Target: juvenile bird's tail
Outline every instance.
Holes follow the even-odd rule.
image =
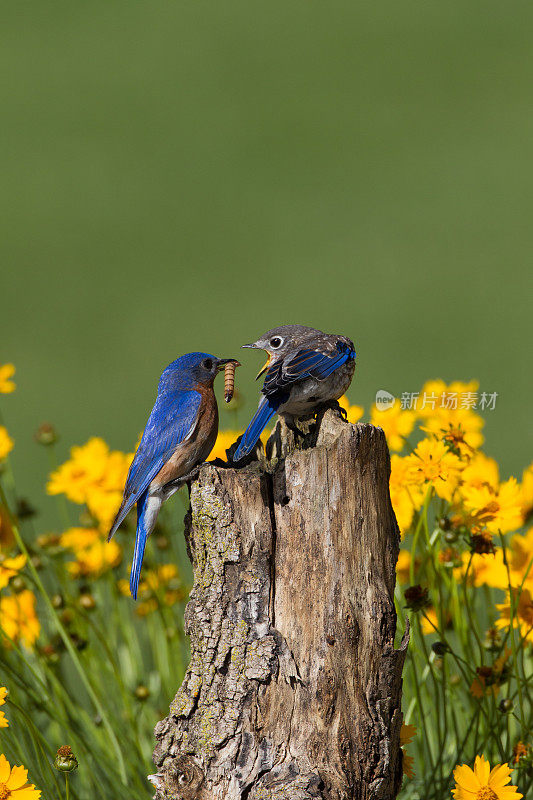
[[[270,398],[263,396],[256,412],[243,435],[238,447],[233,457],[234,461],[238,461],[251,452],[266,425],[274,415],[285,398],[278,399]]]
[[[157,517],[162,504],[162,500],[159,496],[150,495],[147,489],[137,501],[137,525],[135,545],[130,576],[130,591],[134,600],[136,600],[147,538],[154,528]]]

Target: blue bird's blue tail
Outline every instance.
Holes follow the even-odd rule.
[[[279,407],[286,398],[285,396],[278,398],[270,398],[263,396],[260,402],[258,409],[249,424],[245,432],[233,457],[233,461],[238,461],[251,452],[260,436],[261,433],[269,421],[274,415]]]
[[[153,529],[161,501],[156,509],[151,509],[148,513],[147,504],[149,493],[147,489],[139,498],[137,502],[137,526],[135,544],[130,577],[130,591],[134,600],[136,600],[147,538]],[[151,498],[154,500],[157,502],[156,498]]]

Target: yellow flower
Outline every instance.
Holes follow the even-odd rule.
[[[420,488],[413,485],[409,485],[407,481],[410,467],[410,463],[407,459],[392,453],[391,458],[390,493],[391,501],[402,536],[407,532],[411,524],[413,517],[415,511],[419,510],[423,502],[424,494]]]
[[[0,589],[5,588],[8,584],[9,580],[13,577],[25,566],[27,558],[23,554],[13,557],[4,557],[0,553]]]
[[[155,570],[146,570],[144,577],[139,586],[139,591],[140,601],[136,608],[136,613],[140,616],[144,616],[157,609],[159,605],[158,596],[161,597],[165,605],[170,606],[177,602],[183,598],[178,570],[174,564],[163,564],[158,566]]]
[[[529,589],[523,587],[516,605],[516,597],[518,593],[519,589],[513,589],[513,627],[518,627],[524,640],[533,641],[533,600],[532,595]],[[500,612],[500,616],[495,623],[497,628],[508,628],[510,625],[511,613],[509,592],[507,592],[506,602],[502,604],[497,604],[496,607]]]
[[[352,424],[356,424],[362,417],[364,413],[364,407],[357,405],[351,405],[346,395],[343,395],[338,401],[339,405],[346,411],[347,417],[347,421]]]
[[[413,768],[414,760],[412,756],[407,755],[403,749],[403,746],[409,744],[413,739],[416,734],[416,728],[414,725],[402,723],[402,726],[400,732],[400,745],[402,749],[402,764],[403,774],[410,778],[414,778],[414,772]]]
[[[497,491],[486,485],[480,487],[470,486],[461,487],[461,494],[465,508],[479,524],[484,526],[492,533],[513,531],[522,524],[521,497],[520,489],[515,478],[511,478],[507,481],[502,483]]]
[[[399,451],[403,448],[405,438],[412,432],[416,418],[416,414],[412,411],[408,410],[402,410],[401,405],[399,400],[395,400],[393,406],[383,411],[378,410],[374,403],[371,412],[371,423],[376,426],[381,427],[384,431],[389,449]]]
[[[0,800],[38,800],[41,796],[41,791],[36,789],[34,785],[28,783],[27,779],[28,771],[22,766],[15,766],[11,767],[4,754],[0,754]]]
[[[443,439],[456,451],[463,455],[471,455],[483,442],[481,431],[485,421],[470,407],[462,407],[464,398],[476,394],[479,384],[475,381],[464,383],[457,381],[447,385],[441,380],[432,380],[425,383],[420,394],[417,413],[425,421],[421,428],[426,432],[433,434],[439,439]]]
[[[437,495],[446,500],[450,500],[457,486],[463,465],[458,457],[449,451],[443,442],[427,437],[418,444],[413,454],[406,457],[408,468],[407,479],[409,483],[419,487],[430,482],[434,487]]]
[[[512,537],[507,550],[507,558],[509,566],[509,575],[503,557],[502,548],[496,548],[493,554],[474,554],[470,566],[468,578],[469,583],[478,586],[485,584],[494,588],[508,589],[510,573],[511,586],[517,587],[523,584],[533,589],[533,567],[530,568],[526,579],[526,573],[533,557],[533,527],[523,535],[516,534]],[[470,558],[470,553],[464,552],[462,556],[463,565],[454,570],[454,575],[457,581],[461,581],[464,577]]]
[[[87,503],[91,496],[96,508],[99,508],[98,502],[94,500],[95,492],[122,493],[133,454],[125,454],[118,451],[110,451],[104,440],[99,437],[92,437],[85,445],[71,447],[71,458],[51,474],[47,489],[48,493],[54,495],[63,493],[71,500],[76,503]]]
[[[498,548],[494,554],[473,554],[468,575],[469,584],[476,586],[480,586],[484,584],[496,588],[505,589],[508,585],[508,579],[507,570],[503,560],[502,548]],[[454,576],[459,583],[462,580],[466,572],[467,566],[470,561],[470,553],[464,552],[462,555],[463,566],[454,570]]]
[[[497,492],[499,484],[499,470],[497,462],[480,451],[474,454],[461,474],[461,484],[477,488],[488,487]]]
[[[14,442],[9,435],[6,428],[0,425],[0,460],[4,459],[11,451],[14,445]]]
[[[36,597],[30,590],[24,590],[18,594],[0,597],[0,626],[8,638],[14,641],[21,640],[27,648],[31,648],[39,636],[40,630],[40,624],[36,614]]]
[[[15,367],[12,363],[8,363],[0,366],[0,393],[10,393],[14,391],[16,387],[15,383],[11,379],[15,372]]]
[[[108,543],[103,539],[99,531],[95,528],[70,528],[60,536],[60,544],[67,549],[71,549],[77,558],[66,566],[72,577],[89,576],[96,576],[111,568],[116,566],[120,563],[122,555],[122,548],[113,540]]]
[[[452,792],[455,800],[520,800],[523,796],[514,785],[508,786],[512,770],[510,770],[507,763],[496,766],[490,771],[490,764],[483,756],[476,756],[474,770],[467,765],[457,766],[454,771],[455,787]]]
[[[0,728],[5,728],[9,726],[9,722],[5,716],[5,713],[2,711],[0,711]],[[6,687],[0,687],[0,706],[5,705],[5,699],[7,695],[7,691]]]
[[[99,488],[90,488],[87,490],[86,501],[90,514],[98,521],[100,531],[105,534],[109,531],[117,513],[122,501],[123,495],[123,491],[109,491]]]

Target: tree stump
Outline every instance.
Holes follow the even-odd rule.
[[[156,725],[156,800],[307,800],[314,797],[330,800],[392,800],[401,786],[401,676],[408,637],[395,649],[396,616],[393,597],[400,536],[389,498],[390,459],[383,431],[368,424],[350,425],[331,409],[321,413],[297,448],[278,422],[272,441],[282,456],[238,469],[205,464],[191,487],[186,533],[195,580],[184,619],[191,642],[191,662],[166,718]]]

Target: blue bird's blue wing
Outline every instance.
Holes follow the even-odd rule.
[[[191,435],[196,425],[201,402],[201,394],[193,390],[187,391],[181,390],[158,397],[149,418],[128,474],[122,503],[108,535],[109,541],[133,506],[141,497],[152,481],[171,456],[177,446]]]
[[[234,455],[233,460],[238,461],[251,452],[267,423],[274,415],[279,407],[288,397],[284,394],[280,394],[277,398],[262,396],[257,410],[241,439],[238,447]]]
[[[263,393],[268,396],[276,394],[291,384],[312,377],[318,380],[324,380],[346,362],[355,358],[355,350],[345,342],[338,341],[334,350],[322,352],[308,348],[299,350],[291,356],[275,364],[267,371],[263,387]]]

